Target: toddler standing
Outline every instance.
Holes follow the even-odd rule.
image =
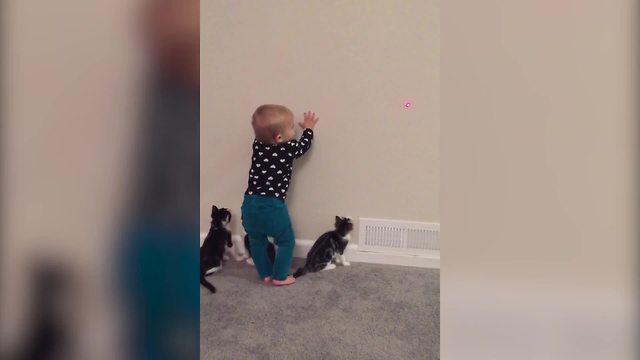
[[[287,207],[285,201],[292,173],[293,161],[306,153],[311,146],[314,133],[314,128],[319,119],[311,111],[304,113],[303,122],[298,123],[304,130],[300,140],[295,140],[295,127],[293,114],[286,106],[266,104],[257,108],[252,117],[252,124],[255,135],[253,146],[252,159],[247,188],[241,210],[243,226],[249,237],[252,257],[259,276],[265,283],[279,286],[293,284],[295,280],[288,272],[293,256],[295,239]],[[267,256],[268,236],[273,237],[277,250],[273,265]]]

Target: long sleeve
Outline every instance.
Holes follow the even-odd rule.
[[[298,158],[305,154],[310,148],[312,144],[314,133],[312,129],[307,128],[303,132],[301,138],[294,144],[295,148],[294,158]]]

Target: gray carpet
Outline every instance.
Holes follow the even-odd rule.
[[[225,263],[223,270],[207,278],[219,289],[215,295],[201,287],[200,359],[261,360],[382,359],[386,360],[439,359],[439,270],[360,263],[354,263],[350,266],[306,275],[298,279],[297,283],[286,287],[265,286],[260,283],[254,268],[245,263],[232,261]],[[294,266],[301,265],[301,259],[295,259]]]

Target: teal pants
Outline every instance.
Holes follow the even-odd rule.
[[[274,280],[284,280],[288,277],[289,268],[292,262],[295,239],[287,207],[284,202],[276,198],[252,195],[245,195],[241,209],[243,226],[249,237],[252,257],[257,271],[261,279],[271,276]],[[277,249],[274,263],[272,264],[267,254],[268,236],[273,237]]]

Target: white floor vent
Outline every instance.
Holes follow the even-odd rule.
[[[439,235],[440,229],[440,223],[428,223],[380,219],[360,218],[359,239],[358,246],[359,250],[389,253],[413,255],[439,255],[440,247]]]

